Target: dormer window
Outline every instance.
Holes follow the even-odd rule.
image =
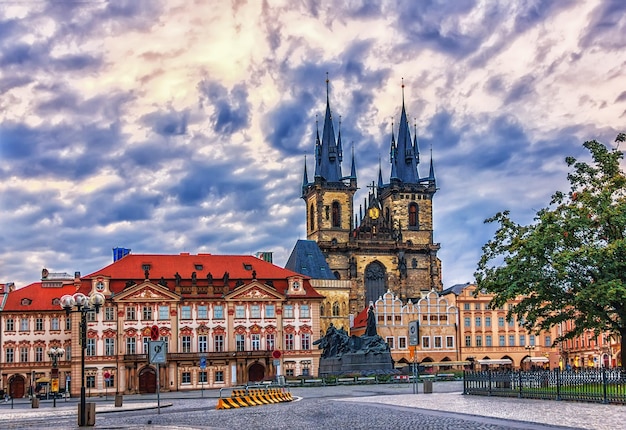
[[[196,271],[200,271],[203,270],[203,265],[201,264],[195,264],[194,267]]]
[[[143,264],[142,265],[142,269],[143,271],[150,270],[151,268],[151,264],[145,263]]]
[[[245,263],[243,265],[245,270],[250,271],[251,271],[253,267],[252,266],[251,264]]]

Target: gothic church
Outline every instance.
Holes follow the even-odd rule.
[[[354,197],[358,187],[354,152],[351,162],[350,175],[344,176],[342,172],[343,151],[340,130],[336,137],[330,105],[327,80],[326,109],[321,140],[318,128],[315,145],[315,170],[313,180],[309,181],[305,162],[301,197],[306,202],[307,238],[316,242],[325,257],[331,271],[337,279],[350,280],[349,313],[356,314],[389,290],[403,301],[417,302],[424,292],[443,289],[440,274],[441,264],[436,254],[441,246],[433,241],[433,215],[432,198],[437,191],[432,156],[427,177],[420,177],[419,170],[420,157],[417,136],[412,140],[404,102],[404,85],[402,96],[402,109],[397,138],[392,130],[390,149],[390,176],[388,182],[384,182],[380,165],[377,183],[372,182],[368,196],[356,212]]]

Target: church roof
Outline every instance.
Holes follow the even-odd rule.
[[[327,263],[316,241],[308,240],[298,240],[295,245],[289,258],[285,266],[286,269],[296,272],[314,279],[327,279],[332,280],[336,279]]]
[[[464,284],[456,284],[448,288],[443,290],[440,294],[441,296],[446,295],[452,293],[456,295],[460,295],[465,288],[471,285],[472,284],[468,282]]]

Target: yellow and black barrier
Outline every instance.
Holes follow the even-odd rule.
[[[226,397],[222,396],[222,389],[221,389],[216,409],[229,409],[285,402],[293,401],[292,395],[288,390],[283,387],[256,387],[252,388],[247,386],[244,388],[236,388],[232,389],[230,397]]]

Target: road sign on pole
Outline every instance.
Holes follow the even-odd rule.
[[[149,362],[153,364],[162,364],[166,363],[166,356],[165,341],[161,341],[157,340],[158,341],[149,341]]]
[[[416,319],[416,321],[413,321],[409,322],[409,345],[411,346],[415,346],[419,345],[419,323]]]
[[[159,329],[157,325],[153,325],[151,328],[150,332],[151,338],[152,341],[156,341],[159,340]]]
[[[199,365],[200,369],[204,370],[206,367],[206,357],[202,356],[200,359]]]

